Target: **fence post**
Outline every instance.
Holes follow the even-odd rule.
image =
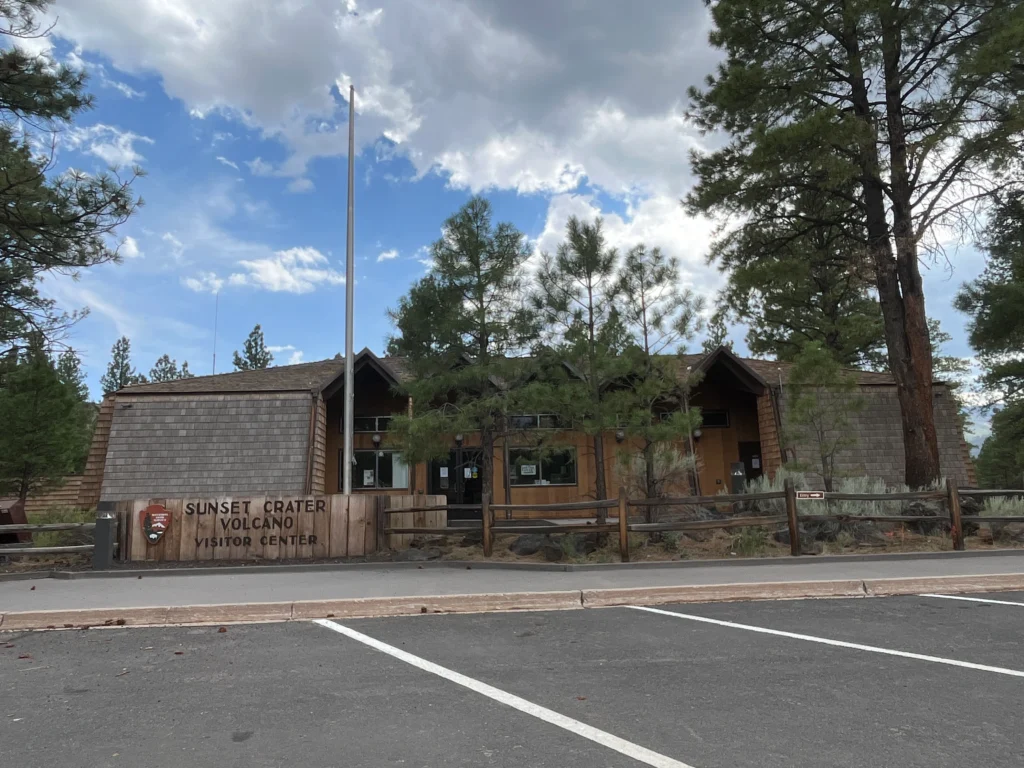
[[[627,493],[625,487],[620,486],[618,493],[618,519],[619,531],[620,557],[622,562],[629,562],[628,516],[629,505]]]
[[[94,534],[93,559],[92,565],[94,570],[105,570],[111,568],[113,561],[113,556],[115,525],[116,519],[112,511],[98,512]]]
[[[377,496],[375,508],[376,520],[375,518],[377,542],[377,552],[383,552],[390,549],[390,537],[384,534],[388,517],[385,510],[389,509],[390,496]]]
[[[784,481],[785,501],[790,539],[792,556],[799,556],[801,553],[801,547],[799,527],[797,513],[797,506],[796,491],[794,482],[790,477]]]
[[[492,527],[493,522],[492,515],[493,513],[490,506],[490,497],[488,493],[483,493],[482,498],[481,510],[482,512],[482,534],[483,552],[485,557],[490,557],[492,553],[493,540]]]
[[[949,510],[951,529],[951,534],[954,550],[959,551],[965,550],[965,543],[963,534],[961,502],[958,489],[953,479],[947,478],[946,482],[947,488],[947,497]]]

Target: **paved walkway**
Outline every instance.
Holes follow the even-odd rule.
[[[710,566],[682,564],[676,567],[656,568],[605,566],[600,570],[561,572],[490,568],[401,567],[353,566],[336,569],[298,572],[276,571],[271,567],[239,573],[165,574],[147,572],[142,578],[119,576],[70,580],[47,579],[0,582],[0,612],[254,603],[355,598],[448,595],[671,586],[948,576],[975,576],[991,574],[1024,574],[1024,557],[1012,554],[996,554],[980,557],[951,554],[926,559],[841,561],[785,560]]]

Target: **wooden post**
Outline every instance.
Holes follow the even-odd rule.
[[[618,494],[618,517],[620,548],[620,557],[622,562],[629,562],[628,516],[628,512],[629,506],[627,493],[625,487],[620,486]]]
[[[493,512],[490,506],[490,497],[488,493],[482,494],[482,534],[483,552],[485,557],[491,557],[492,554],[493,540],[492,526],[493,522],[492,518]]]
[[[958,489],[953,479],[947,478],[946,482],[947,488],[947,497],[949,510],[951,529],[951,535],[955,551],[965,551],[965,543],[963,534],[961,502]]]
[[[801,553],[801,546],[797,510],[797,503],[795,485],[792,479],[787,478],[784,483],[785,497],[785,501],[791,545],[791,556],[799,556]]]
[[[387,551],[390,547],[389,537],[384,533],[389,517],[384,511],[390,507],[390,497],[382,495],[376,497],[375,514],[377,552]]]

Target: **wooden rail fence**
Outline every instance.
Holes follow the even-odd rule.
[[[0,525],[0,535],[45,532],[76,531],[94,531],[94,543],[63,546],[12,546],[0,545],[0,557],[19,557],[58,554],[97,553],[98,548],[105,557],[107,550],[111,552],[116,548],[116,543],[113,539],[114,520],[100,517],[97,522],[79,523],[13,524]],[[109,540],[108,546],[104,547],[103,540],[105,534]]]
[[[802,551],[800,524],[812,522],[839,522],[935,523],[949,528],[955,551],[965,550],[961,496],[985,497],[1024,496],[1024,490],[988,490],[958,489],[952,481],[947,481],[945,490],[883,494],[819,492],[812,503],[839,501],[891,502],[896,501],[943,501],[947,509],[947,514],[905,515],[827,513],[801,514],[798,508],[801,499],[792,481],[787,479],[784,490],[761,493],[632,500],[621,487],[617,498],[544,505],[492,504],[486,494],[480,505],[444,506],[440,505],[384,510],[384,516],[405,513],[428,513],[449,509],[481,512],[481,521],[458,526],[386,526],[382,533],[399,534],[465,535],[468,531],[481,531],[484,556],[492,556],[495,537],[499,534],[525,534],[618,533],[621,561],[629,562],[629,534],[749,528],[784,524],[788,527],[791,556],[799,556]],[[750,515],[735,514],[715,519],[654,522],[631,522],[631,512],[652,508],[737,505],[780,500],[784,501],[784,513]],[[972,523],[1024,523],[1024,516],[969,516]],[[545,520],[547,525],[521,525],[515,521]],[[607,522],[588,522],[596,518]]]

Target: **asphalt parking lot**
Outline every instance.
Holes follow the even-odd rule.
[[[738,603],[505,614],[445,615],[335,622],[193,627],[0,634],[0,764],[23,766],[267,767],[272,766],[521,766],[532,768],[653,765],[674,768],[873,766],[1021,766],[1024,747],[1019,715],[1024,694],[1024,594],[985,594],[966,599],[919,597]]]

